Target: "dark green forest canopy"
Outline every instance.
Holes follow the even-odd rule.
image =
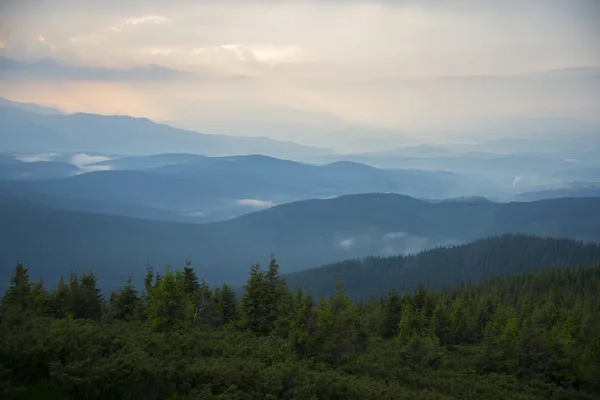
[[[93,272],[71,276],[50,289],[31,281],[26,267],[17,265],[0,309],[0,397],[10,399],[307,399],[464,399],[469,400],[598,399],[600,388],[600,264],[591,267],[557,268],[485,280],[477,284],[465,284],[449,289],[430,291],[420,284],[410,293],[389,292],[384,298],[355,303],[347,295],[341,281],[335,284],[332,295],[317,301],[301,291],[290,292],[273,256],[267,268],[253,266],[239,301],[230,286],[211,287],[199,277],[188,262],[181,272],[170,267],[160,273],[149,269],[143,286],[135,287],[129,280],[117,291],[102,295]]]
[[[546,238],[516,234],[498,236],[480,240],[467,244],[448,247],[441,247],[407,256],[381,257],[369,257],[362,259],[344,261],[320,267],[286,275],[288,285],[292,288],[299,287],[316,296],[328,296],[332,294],[335,283],[338,279],[343,281],[348,295],[355,300],[367,300],[370,296],[383,297],[392,289],[400,291],[404,288],[410,291],[414,290],[420,281],[428,289],[436,289],[469,281],[476,282],[489,277],[512,275],[558,267],[570,267],[600,263],[600,244],[564,239]]]

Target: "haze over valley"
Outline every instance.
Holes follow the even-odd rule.
[[[204,0],[144,1],[6,0],[0,2],[0,394],[1,399],[185,400],[208,399],[540,400],[595,399],[600,395],[600,85],[600,3],[593,1],[474,1],[358,0],[332,1]]]

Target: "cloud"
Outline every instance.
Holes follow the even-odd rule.
[[[144,67],[137,67],[125,69],[120,69],[62,64],[51,59],[46,59],[30,62],[22,61],[11,58],[0,56],[0,80],[24,79],[31,80],[55,80],[78,81],[117,81],[136,82],[170,80],[176,80],[189,78],[193,75],[186,72],[175,70],[153,64],[149,64]]]
[[[242,206],[248,206],[256,208],[268,208],[277,205],[277,203],[270,201],[266,201],[258,199],[238,199],[240,200],[236,200],[236,204]]]
[[[66,65],[88,65],[90,69],[35,71],[0,71],[2,82],[18,80],[10,89],[12,93],[23,93],[22,85],[56,80],[135,82],[174,81],[183,77],[174,71],[189,71],[199,78],[192,86],[187,79],[180,87],[169,86],[135,87],[135,94],[152,104],[139,109],[174,109],[160,118],[177,120],[176,110],[186,106],[190,97],[221,98],[246,97],[309,110],[332,113],[347,119],[395,129],[447,126],[450,119],[469,120],[475,116],[524,113],[540,111],[598,118],[598,80],[586,83],[582,77],[570,82],[544,84],[537,78],[524,76],[536,71],[587,66],[600,66],[600,54],[596,49],[599,30],[600,3],[586,0],[530,2],[478,0],[434,1],[407,0],[337,1],[207,1],[177,0],[170,2],[132,0],[127,2],[58,0],[47,2],[31,0],[5,0],[0,15],[0,38],[4,44],[1,54],[19,60],[55,59]],[[130,101],[102,98],[96,90],[62,88],[50,89],[57,98],[87,97],[76,104],[109,103],[103,107],[125,111],[133,107]],[[247,76],[252,83],[219,79],[223,77]],[[435,82],[414,80],[458,76],[462,79],[439,79]],[[30,101],[44,91],[30,87]],[[160,65],[170,71],[134,66]],[[45,44],[38,41],[39,31],[48,39]]]
[[[137,17],[127,19],[124,23],[127,25],[131,25],[152,24],[160,24],[164,23],[168,20],[166,17],[154,15],[149,15],[145,16]]]
[[[189,212],[185,212],[181,214],[192,217],[205,217],[206,215],[206,214],[200,211],[191,211]]]
[[[96,156],[90,155],[83,153],[72,155],[71,160],[72,163],[78,166],[85,166],[89,164],[92,164],[110,160],[110,157],[102,156]],[[101,166],[102,168],[107,167],[105,166]]]
[[[513,181],[512,184],[513,187],[516,187],[522,182],[523,178],[522,176],[516,176]]]
[[[44,43],[46,42],[46,38],[44,36],[40,35],[38,37],[38,41]]]
[[[24,156],[19,156],[15,158],[17,159],[24,162],[31,162],[50,161],[59,156],[59,154],[57,153],[41,153],[37,154],[31,154]]]
[[[405,232],[391,232],[384,235],[384,239],[388,240],[392,240],[405,238],[408,234]]]
[[[345,250],[349,250],[354,247],[355,247],[357,243],[355,238],[347,238],[339,241],[337,244],[338,247],[343,249]]]
[[[531,174],[529,175],[519,175],[514,178],[512,184],[513,187],[520,187],[527,186],[529,187],[534,186],[540,183],[540,179],[539,175],[535,174]]]
[[[80,168],[79,173],[84,173],[102,171],[107,171],[112,170],[115,168],[113,166],[109,165],[85,165]]]

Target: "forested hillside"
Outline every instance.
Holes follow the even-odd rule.
[[[405,288],[412,291],[420,281],[428,289],[446,287],[466,281],[474,282],[492,277],[518,274],[562,266],[571,267],[600,263],[600,244],[562,239],[537,237],[518,234],[509,234],[478,240],[469,244],[437,248],[411,255],[388,257],[371,257],[344,261],[287,275],[286,278],[291,288],[300,287],[316,296],[332,294],[335,283],[339,278],[343,281],[348,295],[355,300],[366,300],[372,295],[382,298],[389,290]]]
[[[446,399],[476,400],[533,399],[596,399],[600,394],[600,278],[600,267],[560,268],[513,277],[500,278],[440,291],[428,291],[421,284],[411,293],[390,292],[385,298],[354,304],[339,281],[331,297],[316,300],[301,291],[289,292],[276,260],[272,258],[268,268],[252,267],[243,296],[237,301],[231,286],[209,287],[204,280],[199,280],[189,264],[183,271],[148,272],[143,288],[136,288],[128,281],[120,290],[104,295],[97,288],[95,275],[91,272],[78,277],[74,275],[51,289],[30,281],[27,269],[18,264],[0,310],[0,397],[10,399],[307,399]]]
[[[463,243],[497,234],[516,233],[569,238],[590,241],[600,241],[600,198],[558,199],[527,203],[459,202],[430,203],[406,196],[391,194],[359,194],[324,200],[310,200],[284,204],[229,220],[206,224],[193,224],[153,221],[116,216],[59,210],[18,199],[0,198],[0,284],[8,282],[11,266],[18,260],[26,264],[36,279],[41,277],[54,284],[60,275],[73,271],[80,273],[91,268],[99,272],[103,288],[114,289],[126,274],[131,273],[135,281],[141,281],[147,266],[159,266],[181,262],[187,257],[202,269],[204,277],[210,282],[242,285],[246,268],[257,262],[267,261],[265,255],[276,250],[285,274],[342,260],[377,255],[387,256],[412,253],[437,246]],[[178,197],[176,192],[164,196]]]

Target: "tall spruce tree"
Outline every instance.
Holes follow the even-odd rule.
[[[22,310],[30,309],[33,305],[33,300],[31,295],[32,287],[27,269],[21,263],[17,263],[14,274],[11,278],[10,285],[2,300],[3,305],[18,308]]]

